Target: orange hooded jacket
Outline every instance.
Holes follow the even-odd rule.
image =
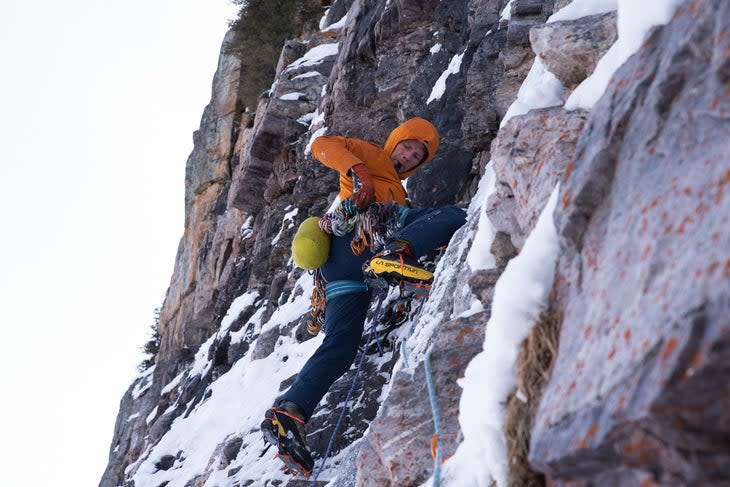
[[[406,193],[400,181],[414,173],[421,166],[432,159],[439,147],[440,139],[436,128],[424,118],[413,118],[404,122],[391,132],[383,148],[364,140],[339,136],[319,136],[313,143],[311,149],[313,156],[326,166],[337,170],[340,174],[340,199],[344,200],[352,195],[353,189],[352,179],[348,173],[351,167],[357,164],[365,164],[373,179],[376,200],[382,202],[394,201],[402,205],[406,205]],[[400,174],[396,171],[390,156],[398,143],[410,139],[417,140],[425,145],[427,154],[423,161],[413,168]]]

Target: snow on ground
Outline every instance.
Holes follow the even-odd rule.
[[[533,109],[562,105],[565,88],[559,80],[545,68],[539,58],[536,58],[525,80],[519,90],[517,98],[509,108],[502,121],[500,126],[504,126],[508,120],[515,116],[524,114]]]
[[[132,392],[132,398],[135,400],[139,399],[152,385],[153,375],[155,369],[154,365],[141,373],[137,380]]]
[[[249,216],[244,222],[241,227],[240,232],[241,239],[244,240],[252,235],[253,231],[254,216]]]
[[[511,18],[511,11],[514,0],[509,0],[509,1],[504,8],[501,14],[500,20],[504,21],[505,20],[509,21]]]
[[[311,154],[311,146],[315,139],[326,134],[328,130],[328,127],[322,126],[311,134],[310,138],[305,149],[305,155]],[[316,117],[312,122],[313,125],[316,121]]]
[[[344,27],[348,19],[349,12],[345,13],[341,19],[329,25],[325,25],[327,14],[330,11],[327,9],[319,24],[320,29],[323,33],[332,32],[340,29]]]
[[[204,375],[212,365],[208,358],[210,348],[215,341],[228,333],[228,329],[232,323],[238,316],[243,309],[255,303],[258,296],[258,292],[247,292],[235,299],[226,314],[221,323],[220,329],[201,345],[196,353],[192,366],[187,376]]]
[[[587,16],[614,11],[617,9],[617,0],[573,0],[573,1],[552,15],[547,21],[547,23],[562,21],[572,20]]]
[[[316,116],[317,111],[313,111],[302,116],[297,119],[297,122],[303,125],[308,127],[314,119]]]
[[[460,272],[469,272],[460,267],[462,258],[466,253],[470,271],[493,267],[494,259],[489,250],[496,231],[485,214],[484,208],[489,197],[495,189],[495,175],[490,163],[487,167],[479,185],[477,193],[472,200],[467,210],[467,223],[453,235],[450,244],[436,266],[434,284],[428,300],[424,303],[422,311],[418,315],[415,323],[411,323],[402,348],[402,356],[396,367],[412,370],[426,355],[429,339],[440,324],[462,314],[464,310],[458,309],[458,303],[454,300],[454,313],[446,315],[451,311],[444,305],[448,298],[458,297],[460,290],[455,288],[456,274]],[[472,314],[483,310],[481,304],[467,288],[468,299],[472,305],[463,306]]]
[[[299,213],[299,208],[294,208],[293,211],[291,205],[284,210],[289,212],[283,216],[280,229],[276,236],[271,240],[271,246],[274,247],[279,241],[285,229],[291,229],[295,225],[293,219]]]
[[[303,73],[292,78],[294,80],[299,79],[303,79],[320,76],[322,75],[317,71],[310,71]]]
[[[133,478],[137,487],[156,487],[166,482],[168,487],[182,487],[192,478],[204,472],[217,447],[227,439],[239,436],[250,442],[246,434],[258,430],[261,419],[279,393],[279,384],[296,373],[321,342],[322,336],[300,343],[292,336],[280,336],[274,353],[264,359],[253,360],[251,352],[236,362],[231,369],[211,384],[204,400],[194,408],[187,417],[177,417],[170,429],[152,449],[141,456],[140,464],[133,464],[128,470],[140,465]],[[248,449],[245,444],[238,457],[227,469],[216,470],[204,485],[208,487],[229,484],[235,477],[227,476],[234,467],[244,467],[240,472],[247,478],[270,478],[283,480],[288,477],[279,472],[280,462],[271,454],[259,459],[260,449],[258,444]],[[258,293],[245,293],[232,303],[217,333],[201,346],[187,376],[206,373],[211,364],[208,358],[208,351],[215,338],[222,338],[243,310],[257,302]],[[308,311],[308,292],[312,288],[310,275],[304,273],[295,285],[303,290],[278,309],[267,323],[260,323],[261,312],[256,314],[250,319],[259,330],[290,322]],[[168,470],[159,470],[156,465],[165,454],[176,457],[174,465]],[[255,341],[251,346],[252,351],[255,347]],[[181,380],[176,377],[173,382]]]
[[[278,98],[281,100],[288,101],[298,101],[302,98],[306,98],[306,94],[299,92],[291,92],[282,95]]]
[[[479,270],[493,268],[495,265],[495,260],[493,255],[489,250],[496,234],[496,230],[489,219],[486,212],[487,199],[493,194],[496,189],[496,176],[492,165],[490,162],[485,169],[485,173],[480,182],[477,193],[472,200],[468,213],[469,215],[476,214],[478,218],[477,231],[466,259],[469,269],[473,272]]]

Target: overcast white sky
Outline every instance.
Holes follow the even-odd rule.
[[[119,400],[134,376],[156,307],[161,304],[171,276],[177,244],[183,230],[184,167],[204,108],[210,98],[211,84],[227,22],[236,12],[228,0],[86,0],[42,1],[0,0],[0,257],[0,329],[3,333],[0,351],[0,486],[96,487],[106,464]]]

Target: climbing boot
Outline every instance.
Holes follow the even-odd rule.
[[[283,401],[266,412],[264,420],[261,424],[261,430],[265,442],[277,446],[278,450],[278,456],[284,464],[284,472],[291,475],[301,474],[308,478],[315,464],[306,446],[305,440],[306,436],[304,415],[299,406],[289,401]]]
[[[420,264],[416,260],[413,256],[412,248],[409,242],[399,239],[394,239],[386,245],[382,251],[377,254],[364,265],[363,270],[365,274],[371,277],[383,278],[387,282],[392,285],[399,285],[404,282],[423,284],[430,284],[433,280],[433,274]]]
[[[398,238],[394,238],[384,245],[383,249],[377,255],[382,257],[387,255],[400,254],[406,257],[413,257],[413,250],[411,245],[408,241]]]

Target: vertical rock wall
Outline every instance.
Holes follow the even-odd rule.
[[[211,393],[211,386],[245,356],[260,360],[273,355],[284,336],[307,340],[298,317],[264,330],[256,327],[303,290],[294,286],[301,273],[290,263],[289,244],[298,223],[308,216],[323,214],[337,190],[337,175],[311,159],[306,146],[322,130],[381,142],[399,122],[416,115],[433,120],[442,136],[442,147],[433,163],[407,181],[413,205],[470,204],[489,160],[496,177],[496,189],[484,206],[496,233],[491,249],[472,249],[480,219],[470,219],[439,258],[439,276],[430,299],[411,314],[399,333],[421,334],[431,353],[444,429],[443,452],[451,455],[460,442],[457,378],[481,347],[495,283],[510,258],[521,249],[556,182],[561,181],[561,202],[554,217],[561,237],[561,253],[551,308],[564,314],[558,355],[532,427],[530,463],[556,485],[719,485],[728,478],[727,408],[729,231],[728,204],[730,9],[720,0],[692,0],[664,27],[655,30],[640,51],[619,70],[599,104],[590,112],[553,107],[535,110],[500,124],[536,56],[570,91],[588,75],[616,37],[615,12],[545,25],[552,11],[568,3],[562,0],[513,0],[510,21],[501,19],[506,0],[345,0],[331,3],[326,26],[348,15],[345,24],[286,42],[272,89],[263,95],[255,113],[243,111],[237,96],[241,64],[223,54],[186,169],[185,230],[161,318],[162,343],[156,366],[137,379],[122,400],[102,487],[132,486],[132,476],[175,421],[191,414]],[[333,450],[337,456],[327,475],[339,477],[335,486],[418,486],[431,476],[431,413],[422,361],[426,348],[403,351],[394,346],[382,357],[367,357],[361,391]],[[303,485],[300,481],[250,475],[235,459],[258,457],[259,432],[232,430],[221,440],[201,474],[185,480],[191,486],[226,477],[225,485]],[[334,385],[308,426],[310,447],[318,454],[325,450],[340,404],[352,378],[352,370]],[[217,326],[235,298],[245,294],[253,297],[220,335]],[[466,258],[471,251],[494,254],[492,269],[471,270]],[[156,466],[164,471],[185,462],[179,452],[169,452]],[[195,354],[208,362],[204,371],[191,371]],[[484,311],[464,315],[475,295]],[[325,53],[312,63],[297,62],[313,52]],[[278,385],[283,391],[293,378]]]
[[[726,400],[730,391],[730,279],[730,199],[727,190],[730,179],[730,80],[727,69],[730,58],[730,10],[724,1],[694,1],[680,7],[670,23],[653,31],[640,50],[621,67],[588,118],[563,182],[561,207],[555,217],[563,245],[556,284],[557,302],[564,315],[559,354],[534,425],[532,463],[566,485],[584,485],[568,479],[591,478],[599,485],[726,485],[730,475],[730,418]]]

